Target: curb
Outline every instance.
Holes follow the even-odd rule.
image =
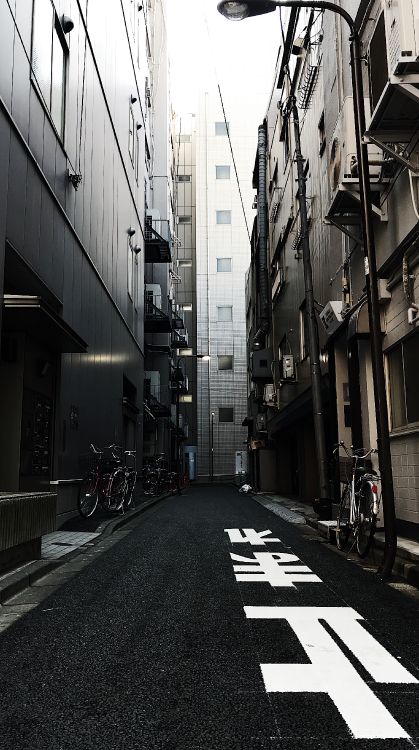
[[[0,605],[4,603],[13,596],[19,593],[33,584],[45,575],[77,557],[80,553],[81,547],[56,560],[37,560],[26,564],[19,568],[6,573],[4,577],[0,579]],[[117,518],[104,521],[99,525],[96,531],[98,535],[90,544],[95,545],[105,538],[112,535],[116,531],[130,522],[134,520],[148,509],[162,500],[172,496],[170,492],[153,498],[123,515]]]
[[[393,568],[393,574],[403,579],[411,585],[419,589],[419,563],[412,553],[402,548],[398,547],[396,557]],[[314,529],[332,545],[336,544],[334,528],[329,526],[327,522],[319,520],[317,517],[308,513],[300,513],[307,525]],[[371,551],[380,554],[384,548],[384,541],[375,535]],[[269,496],[260,493],[260,495],[250,494],[256,501],[260,497],[272,500]],[[277,503],[286,508],[287,503]],[[374,564],[379,564],[379,560],[374,560]]]

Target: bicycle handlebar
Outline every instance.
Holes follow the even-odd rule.
[[[335,444],[333,453],[335,454],[342,446],[348,457],[352,459],[363,460],[370,456],[374,453],[378,453],[378,450],[373,448],[364,453],[360,453],[365,449],[353,449],[353,446],[350,446],[351,452],[347,447],[344,442],[345,441],[341,441],[337,444]]]

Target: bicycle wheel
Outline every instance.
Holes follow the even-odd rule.
[[[124,503],[124,510],[127,510],[135,508],[135,504],[133,495],[136,483],[137,475],[135,471],[131,471],[128,475],[127,482],[127,490],[125,494]]]
[[[345,549],[348,543],[350,531],[349,521],[350,505],[350,490],[349,486],[346,486],[343,491],[338,511],[336,533],[336,542],[337,548],[341,551]]]
[[[97,475],[92,472],[84,477],[79,488],[78,497],[78,508],[80,515],[84,518],[88,518],[92,516],[96,509],[98,501],[97,480]]]
[[[360,558],[364,558],[368,553],[371,546],[376,527],[376,517],[373,511],[373,497],[370,485],[367,481],[362,486],[359,493],[358,516],[358,520],[356,538],[356,545],[358,554]]]
[[[123,508],[127,486],[126,477],[124,469],[120,468],[114,471],[111,476],[110,479],[108,491],[109,503],[109,510],[116,512]]]

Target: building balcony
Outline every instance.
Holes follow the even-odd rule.
[[[144,401],[145,405],[153,417],[157,419],[169,417],[171,413],[169,408],[160,402],[155,396],[150,393],[146,393]]]
[[[180,333],[176,330],[172,330],[171,343],[171,349],[182,349],[188,347],[188,334],[186,330],[184,333]]]
[[[185,328],[184,322],[182,318],[179,314],[175,304],[169,300],[169,310],[171,317],[171,322],[173,330],[181,330]]]
[[[154,219],[146,215],[145,226],[145,263],[170,263],[172,259],[171,255],[172,239],[168,220]]]
[[[171,318],[149,298],[146,297],[145,302],[145,310],[144,329],[145,333],[170,333],[172,330],[172,325]]]

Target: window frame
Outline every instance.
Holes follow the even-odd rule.
[[[229,322],[229,323],[233,321],[233,306],[231,305],[217,305],[217,322],[221,322],[224,323]],[[220,310],[226,310],[229,309],[231,313],[231,317],[229,318],[220,318]]]
[[[224,407],[218,407],[218,423],[221,424],[234,424],[234,406],[228,407],[222,406]],[[231,412],[231,419],[227,419],[221,418],[221,412]]]
[[[230,124],[224,120],[222,121],[215,121],[214,126],[215,124],[215,136],[220,137],[224,137],[229,135],[230,131]],[[223,130],[224,130],[224,132],[216,132]],[[219,127],[222,126],[221,128]]]
[[[219,180],[230,180],[231,178],[231,166],[229,165],[215,165],[216,173],[216,179]],[[228,176],[220,176],[219,174],[219,170],[224,170],[228,170]]]
[[[217,367],[218,371],[225,372],[233,372],[234,368],[234,355],[227,355],[223,354],[225,355],[217,355]],[[231,367],[220,367],[220,360],[228,360],[226,359],[230,360]]]
[[[69,47],[61,24],[56,10],[51,0],[46,0],[50,3],[51,11],[50,58],[49,65],[49,89],[48,102],[46,99],[41,85],[38,80],[35,70],[34,56],[36,45],[36,12],[37,2],[42,2],[43,0],[35,0],[32,5],[31,24],[30,78],[32,84],[61,144],[64,144],[65,136],[68,78],[68,69]],[[53,90],[54,54],[54,42],[58,43],[62,52],[62,57],[63,63],[62,67],[61,98],[61,112],[60,127],[58,127],[53,115],[53,108],[52,104]]]
[[[232,273],[232,257],[228,257],[227,256],[223,257],[217,257],[216,260],[216,267],[217,273]],[[219,267],[219,261],[230,261],[230,266],[228,270],[223,269]]]
[[[409,403],[409,393],[415,393],[417,389],[411,385],[415,383],[415,372],[418,370],[412,365],[409,371],[406,370],[406,363],[407,355],[404,350],[413,343],[419,353],[419,329],[410,335],[402,339],[390,350],[386,352],[386,364],[387,374],[389,411],[391,427],[391,432],[396,434],[408,430],[419,430],[419,408],[416,415],[418,419],[409,421],[410,413],[412,409],[416,406]],[[395,422],[395,407],[397,400],[394,393],[394,379],[395,369],[391,361],[397,354],[401,355],[399,371],[396,376],[401,376],[401,380],[397,384],[400,389],[398,396],[399,404],[399,408],[402,407],[404,416],[403,421],[396,425]]]
[[[231,220],[232,218],[232,213],[231,209],[223,209],[219,210],[216,210],[216,225],[219,226],[231,226],[232,222]],[[222,214],[229,215],[229,221],[219,221],[219,217],[220,218]]]

